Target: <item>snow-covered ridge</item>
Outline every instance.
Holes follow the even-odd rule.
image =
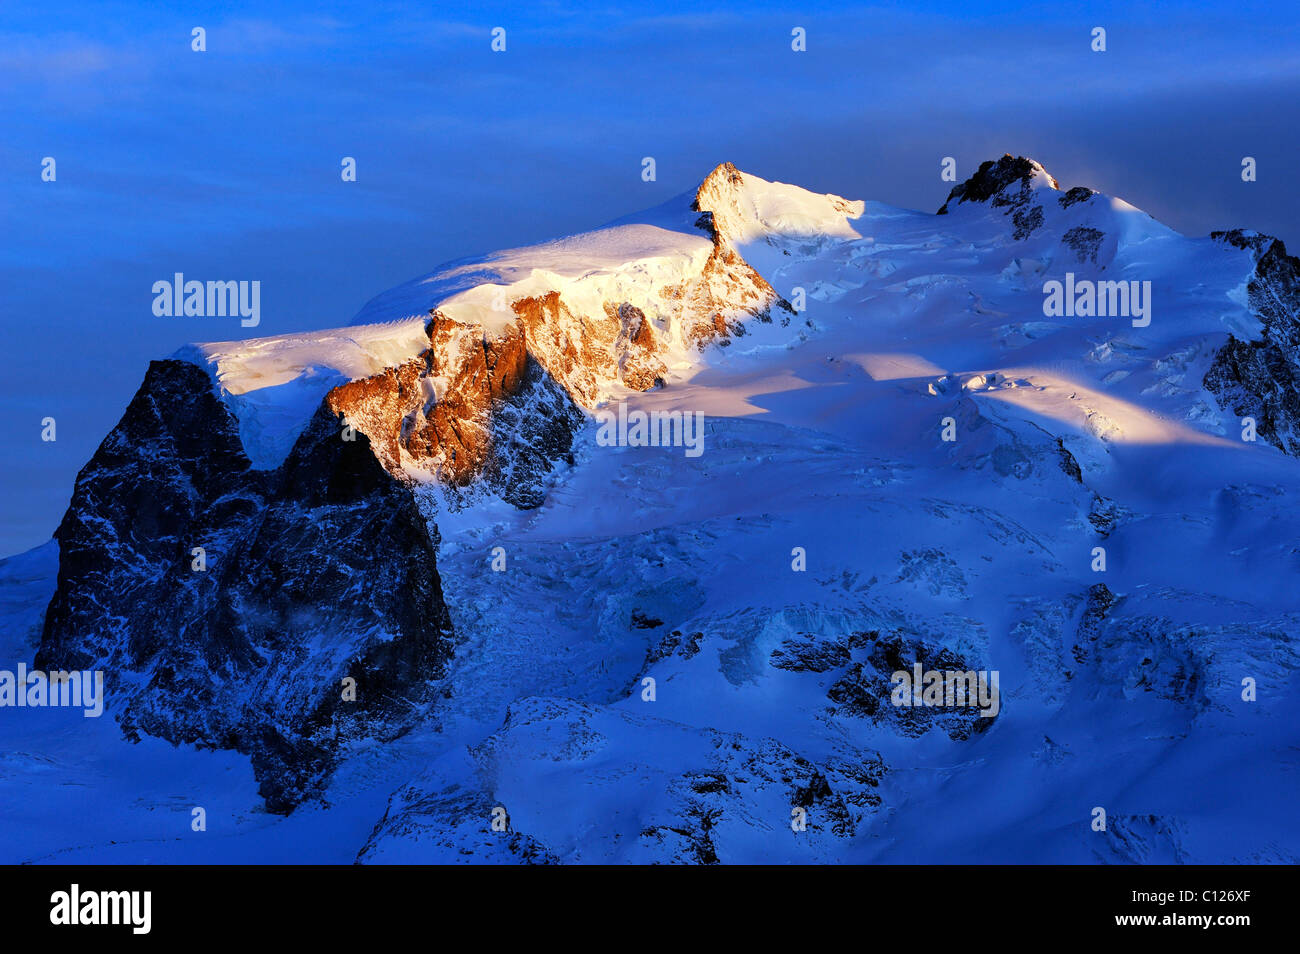
[[[235,395],[281,385],[304,373],[318,375],[332,372],[354,381],[400,363],[423,351],[422,327],[434,309],[461,323],[481,326],[489,337],[497,337],[517,319],[508,303],[558,290],[569,305],[596,312],[608,301],[628,301],[641,307],[652,302],[658,290],[698,275],[715,249],[709,233],[700,227],[698,210],[712,211],[718,232],[736,247],[761,240],[824,236],[847,240],[859,237],[848,221],[861,215],[864,204],[741,173],[727,162],[713,171],[696,190],[660,206],[594,230],[532,246],[494,252],[479,258],[456,261],[373,298],[347,327],[303,333],[188,346],[175,356],[211,366],[221,390]]]
[[[407,360],[427,346],[424,317],[414,317],[403,320],[355,327],[240,340],[189,345],[174,356],[211,369],[216,384],[225,392],[238,395],[286,384],[304,374],[311,376],[341,376],[348,380],[367,377]]]
[[[878,357],[908,352],[900,338],[941,333],[947,338],[926,360],[952,349],[966,353],[990,336],[1002,343],[976,365],[944,367],[967,373],[1026,364],[1001,353],[1009,346],[1053,335],[1055,357],[1082,362],[1070,375],[1087,387],[1150,379],[1151,369],[1129,367],[1114,322],[1098,324],[1108,341],[1099,341],[1084,321],[1042,321],[1040,288],[1069,271],[1084,279],[1128,280],[1147,277],[1158,290],[1159,326],[1141,336],[1148,347],[1175,334],[1254,336],[1259,327],[1247,310],[1245,286],[1252,264],[1248,254],[1219,243],[1184,238],[1128,203],[1081,186],[1065,190],[1038,162],[1010,155],[986,163],[952,191],[937,218],[764,180],[723,162],[693,192],[586,233],[455,262],[373,298],[348,328],[191,346],[176,355],[205,367],[237,419],[247,453],[258,468],[276,467],[323,399],[338,387],[424,362],[424,404],[402,397],[400,421],[367,410],[365,427],[403,428],[402,421],[432,419],[432,408],[482,348],[522,337],[526,353],[576,406],[588,410],[666,381],[678,388],[737,351],[792,346],[852,314],[873,316],[863,332]],[[400,447],[405,436],[370,435],[391,450],[388,466],[418,482],[447,471],[441,450]],[[1210,415],[1195,388],[1159,389],[1188,399],[1158,411],[1203,424]],[[474,442],[486,448],[491,415],[468,400],[455,420],[480,434]],[[936,251],[953,264],[949,274],[933,273]],[[432,314],[445,332],[438,343],[430,341]],[[796,316],[786,297],[797,296],[806,311]],[[1119,386],[1121,401],[1147,401]],[[1193,307],[1216,284],[1226,289]],[[1195,261],[1196,280],[1186,281],[1187,262]],[[1078,375],[1081,368],[1102,372],[1101,379]],[[973,299],[972,314],[952,325]]]
[[[527,349],[581,406],[590,408],[629,389],[642,390],[673,371],[687,373],[706,362],[702,352],[706,344],[744,333],[747,319],[768,320],[771,307],[784,307],[784,324],[789,324],[789,308],[736,250],[743,244],[814,236],[843,240],[858,237],[846,220],[861,214],[863,205],[746,175],[726,163],[711,173],[697,190],[656,208],[586,233],[453,263],[373,299],[348,328],[189,346],[175,356],[204,366],[238,419],[248,454],[260,468],[276,467],[325,395],[338,386],[402,366],[429,351],[428,316],[434,314],[484,341],[501,341],[522,324],[530,326]],[[443,355],[441,376],[455,374],[450,354]],[[430,468],[412,465],[405,472],[423,479]]]

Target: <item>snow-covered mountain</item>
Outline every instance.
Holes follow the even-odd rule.
[[[692,193],[585,234],[450,264],[377,297],[344,329],[193,346],[152,366],[123,418],[83,470],[54,544],[0,563],[9,657],[49,669],[105,669],[114,728],[51,710],[4,710],[0,805],[33,832],[11,842],[6,860],[639,861],[1295,861],[1296,695],[1300,518],[1288,499],[1300,485],[1300,266],[1276,239],[1240,230],[1185,238],[1120,199],[1060,184],[1035,161],[1004,155],[953,189],[937,215],[817,194],[719,165]],[[894,705],[891,674],[913,668],[998,672],[997,713]],[[698,456],[679,446],[608,446],[601,429],[613,412],[705,420]],[[95,824],[67,815],[91,791]],[[191,807],[205,806],[208,831],[190,831]]]

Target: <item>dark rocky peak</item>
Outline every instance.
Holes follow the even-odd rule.
[[[1255,267],[1247,283],[1247,305],[1260,323],[1259,335],[1246,342],[1230,334],[1204,377],[1203,384],[1235,418],[1254,417],[1258,437],[1290,455],[1300,456],[1300,259],[1288,255],[1283,241],[1248,229],[1211,232],[1211,238],[1233,248],[1250,251]],[[1230,430],[1235,430],[1238,420],[1228,422]]]
[[[1294,267],[1295,258],[1288,255],[1284,243],[1275,237],[1251,230],[1239,229],[1211,231],[1212,239],[1237,248],[1251,251],[1256,262],[1260,267],[1257,272],[1269,273],[1280,267]]]
[[[340,747],[354,738],[390,738],[406,729],[439,694],[438,680],[452,651],[452,628],[435,563],[435,540],[409,488],[385,471],[364,431],[348,432],[329,402],[323,402],[279,469],[255,472],[239,444],[238,425],[203,370],[182,360],[155,361],[123,417],[80,474],[67,512],[56,534],[61,554],[57,588],[48,608],[35,662],[42,670],[104,669],[108,709],[130,737],[149,736],[248,753],[269,810],[288,812],[322,784]]]
[[[1059,183],[1037,161],[1022,156],[1014,157],[1005,153],[1000,159],[984,161],[972,176],[952,189],[946,201],[937,214],[947,214],[952,206],[963,203],[986,202],[993,206],[1015,206],[1023,203],[1035,180],[1039,178],[1053,190],[1059,190]]]

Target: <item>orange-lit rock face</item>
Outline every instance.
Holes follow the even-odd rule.
[[[492,456],[492,415],[522,388],[530,356],[578,406],[592,409],[607,397],[609,386],[619,384],[636,391],[654,387],[666,373],[664,335],[643,309],[628,302],[606,302],[598,315],[573,311],[557,291],[543,295],[518,299],[510,304],[517,321],[498,337],[489,337],[481,325],[461,323],[435,310],[428,324],[430,347],[406,363],[333,389],[326,397],[331,409],[369,438],[376,455],[388,471],[399,477],[420,473],[462,487],[480,475]],[[770,321],[771,307],[789,307],[735,251],[715,237],[715,248],[698,277],[660,290],[659,326],[678,326],[683,342],[703,349],[708,343],[744,333],[743,319]]]
[[[601,316],[574,314],[556,291],[543,296],[518,299],[511,305],[524,331],[530,353],[568,392],[578,404],[591,409],[601,400],[603,386],[611,382],[621,383],[632,390],[647,390],[666,372],[661,356],[662,346],[650,320],[641,309],[629,303],[604,303]]]
[[[553,291],[543,296],[520,298],[511,305],[521,327],[530,353],[565,389],[578,404],[589,408],[598,401],[602,379],[614,377],[613,347],[617,334],[615,326],[606,316],[596,319],[572,313],[558,292]]]
[[[708,323],[701,321],[694,326],[696,332],[692,340],[700,350],[715,337],[725,338],[744,333],[743,319],[753,317],[762,322],[771,321],[771,308],[779,307],[792,314],[793,310],[771,287],[768,282],[745,262],[737,253],[715,236],[715,250],[705,266],[698,284],[693,312],[710,319]]]
[[[655,385],[657,379],[661,379],[667,369],[659,356],[659,342],[652,324],[642,310],[626,302],[615,310],[606,304],[607,311],[619,322],[621,353],[619,373],[624,384],[634,390],[646,390]]]
[[[682,296],[684,305],[686,338],[701,350],[716,338],[725,344],[730,337],[744,334],[743,321],[748,318],[769,322],[773,308],[783,311],[782,324],[786,324],[794,310],[735,249],[729,233],[738,227],[735,190],[744,183],[744,175],[732,163],[722,163],[706,178],[698,190],[692,208],[702,213],[698,225],[712,237],[714,249],[697,280],[667,291]]]
[[[491,451],[491,415],[495,406],[518,391],[523,379],[527,354],[521,327],[511,328],[498,339],[488,340],[480,327],[456,322],[436,312],[428,325],[431,347],[407,363],[333,389],[326,397],[332,410],[367,436],[383,466],[396,475],[418,469],[456,486],[468,483],[483,470]]]

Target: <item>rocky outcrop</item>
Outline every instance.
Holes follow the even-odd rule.
[[[1101,194],[1089,187],[1077,186],[1070,189],[1057,199],[1061,209],[1067,209],[1074,205],[1089,201],[1095,196]]]
[[[458,489],[477,481],[515,505],[525,508],[536,507],[543,500],[545,478],[558,462],[569,460],[574,435],[584,417],[569,392],[529,353],[527,339],[530,329],[544,334],[545,326],[519,322],[494,338],[477,325],[463,324],[435,311],[427,326],[431,346],[413,359],[375,375],[339,386],[328,393],[325,405],[368,438],[378,460],[395,479],[412,482],[427,478]]]
[[[1099,251],[1105,237],[1104,233],[1097,229],[1084,226],[1078,226],[1065,232],[1062,238],[1062,244],[1076,253],[1077,261],[1081,264],[1086,263],[1097,264]]]
[[[850,721],[865,720],[903,736],[916,737],[938,727],[954,741],[964,741],[989,728],[997,716],[981,717],[974,696],[965,700],[968,704],[936,706],[897,704],[894,698],[897,684],[892,678],[895,672],[914,673],[914,664],[920,663],[923,671],[970,672],[974,667],[955,653],[928,640],[870,630],[837,635],[822,633],[795,633],[785,638],[769,657],[769,665],[791,673],[824,675],[829,686],[826,692],[834,715]]]
[[[1248,231],[1236,230],[1212,233],[1213,239],[1250,252],[1256,265],[1247,285],[1247,304],[1260,323],[1259,336],[1247,342],[1232,335],[1218,351],[1202,383],[1236,418],[1253,417],[1258,437],[1292,456],[1300,455],[1300,260],[1287,254],[1284,243],[1272,237]]]
[[[385,738],[403,731],[438,694],[437,680],[452,649],[452,631],[435,563],[434,541],[409,488],[385,472],[364,432],[347,439],[329,401],[323,403],[281,467],[271,472],[254,471],[240,446],[236,424],[202,370],[184,361],[155,361],[122,419],[79,475],[69,509],[56,533],[60,551],[58,586],[47,612],[36,665],[45,669],[103,669],[109,686],[109,708],[127,732],[248,753],[270,810],[288,811],[322,783],[341,744],[359,737]]]
[[[620,378],[633,390],[648,390],[661,383],[667,368],[659,355],[660,349],[659,336],[643,310],[628,302],[615,309],[607,304],[607,313],[618,321],[620,326],[620,338],[617,349],[621,353]]]
[[[898,685],[891,678],[898,672],[913,673],[915,664],[920,664],[923,672],[958,673],[976,672],[977,668],[950,650],[922,639],[910,639],[895,634],[875,638],[864,658],[845,667],[827,692],[836,714],[846,717],[865,719],[907,737],[921,736],[935,727],[955,741],[963,741],[990,728],[996,720],[996,710],[986,717],[978,707],[973,683],[964,704],[923,705],[920,700],[921,686],[915,686],[916,704],[896,704],[894,697]],[[960,703],[954,691],[954,701]]]
[[[777,741],[706,729],[564,699],[532,697],[516,701],[501,728],[470,752],[471,783],[444,780],[435,772],[396,792],[357,859],[364,863],[552,863],[653,863],[706,864],[755,862],[771,857],[765,844],[755,845],[754,830],[782,833],[803,860],[829,860],[870,822],[883,802],[877,790],[886,768],[877,754],[848,760],[834,757],[814,762]],[[596,825],[579,813],[541,811],[532,795],[540,783],[553,793],[579,786],[592,800],[619,806]],[[618,771],[609,771],[611,754],[617,752]]]
[[[395,476],[420,468],[450,484],[463,485],[481,474],[491,456],[491,415],[494,407],[517,396],[523,385],[528,360],[522,330],[516,326],[494,340],[480,330],[435,312],[427,326],[431,346],[414,359],[377,375],[338,386],[325,398],[330,409],[366,433],[379,460]]]
[[[937,215],[949,214],[950,207],[972,203],[987,203],[992,208],[1004,208],[1012,217],[1014,229],[1013,237],[1018,240],[1025,239],[1044,223],[1043,207],[1035,199],[1035,182],[1038,181],[1059,192],[1059,184],[1041,165],[1031,159],[1004,154],[1000,159],[985,161],[970,178],[954,187]]]
[[[950,206],[966,203],[988,202],[995,207],[1016,207],[1023,204],[1025,194],[1029,191],[1036,176],[1043,176],[1054,190],[1059,190],[1059,184],[1038,162],[1025,157],[1014,157],[1008,153],[996,160],[988,160],[982,163],[971,177],[954,187],[937,214],[948,214]],[[1009,188],[1014,185],[1019,186],[1014,191]]]
[[[681,301],[685,311],[691,318],[686,324],[687,338],[701,348],[715,339],[725,346],[731,337],[745,334],[742,318],[751,316],[761,322],[771,322],[775,316],[784,327],[795,313],[790,303],[776,293],[769,283],[745,261],[737,248],[738,237],[744,234],[742,202],[739,192],[744,183],[744,174],[729,162],[717,166],[698,187],[691,209],[702,214],[695,224],[712,238],[714,248],[698,280],[664,290],[663,296]],[[850,203],[839,200],[845,215],[855,213]]]

